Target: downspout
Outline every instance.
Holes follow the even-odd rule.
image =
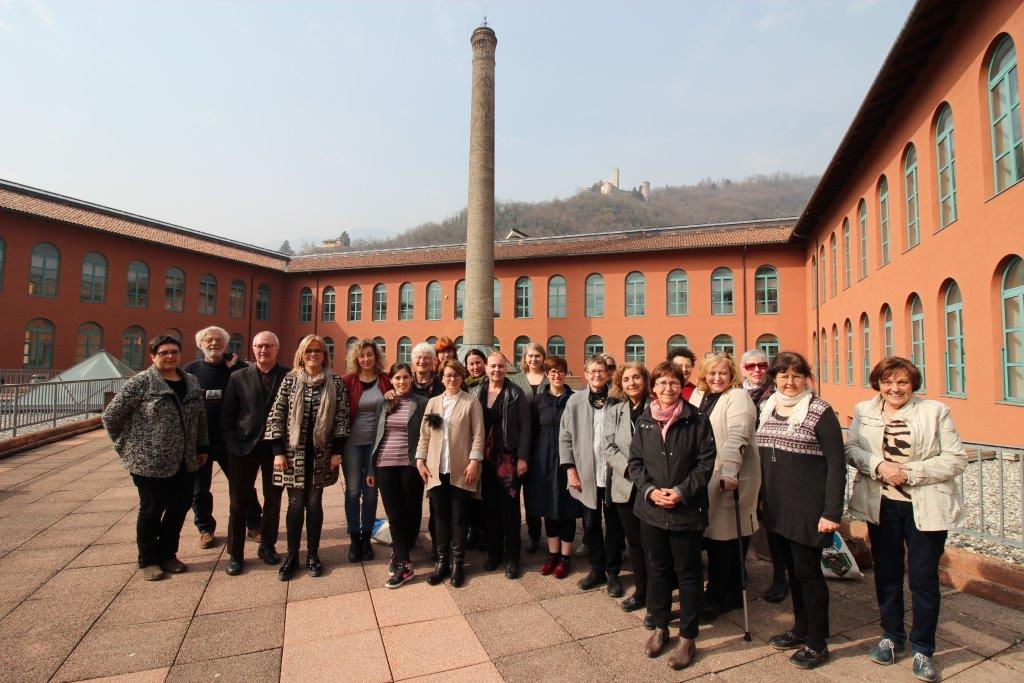
[[[256,293],[254,283],[256,273],[254,272],[250,277],[250,286],[249,288],[250,304],[248,315],[247,338],[250,342],[250,350],[253,342],[253,332],[252,334],[253,324],[254,310],[256,299]]]
[[[818,376],[815,383],[819,397],[822,395],[822,390],[825,383],[821,381],[821,370],[822,356],[820,352],[822,348],[827,348],[827,340],[823,340],[819,337],[820,331],[820,307],[822,303],[818,298],[819,294],[819,286],[820,278],[823,277],[822,264],[818,259],[820,245],[816,237],[814,244],[814,251],[812,256],[817,264],[812,292],[811,302],[817,302],[814,307],[815,311],[815,321],[814,338],[817,339],[817,348],[813,349],[814,356],[817,360],[816,366],[816,371]]]
[[[742,288],[743,328],[742,334],[743,338],[742,348],[744,353],[749,348],[748,341],[748,328],[747,283],[747,267],[746,263],[747,257],[747,245],[743,245],[741,255]]]
[[[314,325],[314,334],[318,336],[318,326],[320,314],[320,299],[321,295],[320,290],[320,279],[318,274],[315,280],[315,289],[316,295],[314,301],[313,319]]]

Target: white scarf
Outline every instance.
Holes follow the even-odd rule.
[[[773,414],[778,405],[793,409],[787,419],[787,433],[792,435],[807,417],[810,403],[815,396],[810,390],[806,389],[794,397],[785,396],[781,391],[774,391],[766,400],[761,412],[761,421],[763,425],[767,417]]]

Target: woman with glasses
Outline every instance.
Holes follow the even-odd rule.
[[[345,440],[349,433],[349,404],[345,384],[326,365],[326,345],[322,337],[310,334],[301,341],[296,352],[292,371],[283,379],[267,422],[265,438],[271,441],[274,453],[274,484],[287,488],[288,506],[286,514],[287,556],[278,573],[282,581],[290,580],[298,568],[298,557],[303,526],[307,527],[307,573],[313,577],[321,576],[323,569],[319,548],[323,517],[323,488],[337,482]]]
[[[667,356],[667,361],[677,366],[683,374],[684,380],[682,396],[684,400],[688,401],[696,387],[691,381],[691,375],[696,363],[696,356],[687,346],[675,347]]]

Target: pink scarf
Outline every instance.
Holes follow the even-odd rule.
[[[682,411],[682,400],[677,401],[669,408],[662,408],[659,402],[655,399],[650,406],[652,416],[661,426],[661,432],[663,440],[667,438],[667,432],[672,423],[678,419]]]

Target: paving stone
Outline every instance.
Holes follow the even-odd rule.
[[[177,664],[171,669],[166,678],[167,683],[188,683],[214,680],[225,683],[236,681],[240,683],[277,683],[280,676],[282,650],[278,648],[264,651],[188,664]]]
[[[462,613],[466,614],[520,604],[533,602],[534,598],[519,580],[508,580],[501,571],[491,573],[480,573],[467,577],[466,583],[458,589],[451,588],[451,594]]]
[[[1019,641],[1024,631],[1024,613],[1016,631],[1011,631],[993,623],[964,615],[952,609],[941,610],[937,635],[954,644],[963,646],[986,657],[991,657],[1007,649]],[[909,632],[913,620],[908,618],[906,625]]]
[[[270,567],[257,560],[258,565],[252,562],[247,563],[245,573],[234,577],[228,576],[220,569],[214,571],[212,579],[207,586],[197,610],[198,615],[230,611],[267,605],[282,604],[286,602],[288,587],[286,583],[278,580],[276,567]]]
[[[466,617],[475,634],[492,660],[521,652],[547,647],[572,640],[572,638],[538,602],[521,605],[512,605],[504,608],[470,614]]]
[[[69,563],[81,552],[81,548],[65,548],[19,549],[10,552],[0,559],[0,574],[47,571],[54,573]]]
[[[449,590],[443,585],[431,586],[424,581],[410,583],[398,589],[374,588],[370,591],[379,625],[383,627],[422,621],[428,621],[460,614],[459,609]]]
[[[1024,639],[1021,639],[1018,643],[992,658],[998,663],[1020,672],[1024,673]]]
[[[19,603],[32,594],[56,573],[52,571],[27,571],[23,573],[11,573],[0,576],[0,602],[14,601]]]
[[[133,513],[130,523],[119,522],[102,533],[92,544],[98,545],[136,543],[136,530],[135,516]]]
[[[380,632],[371,630],[342,635],[329,641],[300,643],[286,647],[282,656],[281,679],[282,683],[300,683],[325,682],[334,683],[339,680],[339,672],[345,672],[346,680],[366,682],[388,681],[392,679]]]
[[[99,567],[65,568],[52,577],[33,594],[31,598],[58,598],[66,596],[95,595],[112,599],[121,591],[138,569],[136,563]]]
[[[21,545],[19,549],[44,549],[61,547],[70,548],[77,548],[82,552],[109,528],[107,526],[78,528],[60,528],[53,526],[48,529],[37,534]]]
[[[942,600],[941,610],[943,614],[948,610],[954,610],[968,616],[995,624],[1005,629],[1024,634],[1024,612],[1013,608],[993,603],[978,597],[962,593],[958,593]]]
[[[829,675],[832,671],[832,664],[830,663],[811,671],[801,671],[789,662],[790,652],[776,652],[774,654],[740,665],[717,674],[722,680],[733,681],[755,681],[767,683],[790,683],[795,679],[817,683],[826,681],[839,680]],[[837,655],[834,648],[830,648],[830,653],[834,662]],[[890,674],[896,673],[890,670]]]
[[[830,676],[842,676],[850,679],[887,681],[892,679],[892,667],[866,666],[872,663],[866,658],[869,647],[876,642],[880,635],[877,626],[869,626],[847,634],[850,642],[834,647],[830,643],[830,649],[837,652],[828,668]],[[984,657],[937,636],[934,659],[937,669],[944,680],[983,661]],[[910,667],[910,658],[906,657],[899,666]]]
[[[118,511],[113,512],[93,512],[85,513],[77,512],[68,515],[51,527],[54,530],[72,529],[81,528],[102,526],[108,529],[123,518],[126,513]]]
[[[973,682],[1010,681],[1019,679],[1021,673],[992,660],[985,660],[961,672],[944,678],[944,680],[952,680],[964,683]]]
[[[6,681],[47,681],[54,674],[76,646],[79,636],[72,634],[48,633],[42,636],[32,636],[0,639],[0,676]]]
[[[55,681],[69,681],[146,671],[171,665],[185,635],[190,621],[186,618],[167,621],[109,627],[96,627],[90,630],[60,668],[55,677]]]
[[[159,581],[130,581],[125,588],[110,604],[102,616],[100,623],[105,626],[137,624],[151,622],[166,621],[179,618],[191,618],[199,604],[207,585],[206,576],[186,573],[175,575],[166,575],[164,579]]]
[[[584,558],[573,558],[570,573],[563,580],[556,579],[552,576],[541,576],[537,570],[524,571],[518,581],[536,600],[545,600],[551,598],[568,595],[577,595],[581,592],[577,584],[589,571],[589,566]]]
[[[168,667],[153,669],[147,671],[88,679],[88,683],[161,683],[165,680],[170,668]]]
[[[503,680],[495,665],[491,661],[471,666],[403,680],[418,683],[499,683]]]
[[[283,604],[236,611],[196,616],[192,621],[175,663],[186,663],[222,658],[281,647],[283,643],[285,608]]]
[[[304,572],[296,575],[288,584],[288,598],[289,602],[323,597],[367,590],[367,584],[362,567],[358,564],[350,564],[346,562],[342,564],[336,563],[325,564],[324,573],[321,577],[309,577]]]
[[[328,641],[333,641],[337,636],[360,631],[378,629],[377,617],[368,591],[358,592],[288,603],[287,609],[284,642],[286,650],[294,644]]]
[[[592,591],[545,600],[540,603],[571,636],[578,639],[636,627],[636,622],[634,618],[621,610],[617,600],[611,598],[603,591]]]
[[[460,668],[489,661],[487,654],[464,617],[458,616],[381,628],[381,635],[393,677],[398,680]]]
[[[538,681],[588,682],[599,681],[611,681],[613,677],[607,672],[601,671],[578,643],[572,642],[504,657],[494,662],[503,680],[512,683],[534,683]]]
[[[111,599],[107,596],[83,594],[75,596],[67,595],[53,598],[33,599],[25,600],[0,621],[0,638],[9,638],[30,636],[41,637],[51,633],[59,633],[80,638],[93,624],[102,613]]]

